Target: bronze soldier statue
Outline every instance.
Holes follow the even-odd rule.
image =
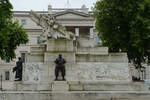
[[[65,58],[64,60],[61,54],[59,54],[59,56],[55,61],[56,65],[55,70],[55,74],[56,78],[55,79],[57,82],[58,78],[59,72],[61,72],[63,82],[64,80],[65,82],[65,65],[64,64],[66,63]]]
[[[18,61],[16,63],[16,67],[13,68],[13,72],[16,72],[15,78],[16,80],[14,81],[22,81],[22,68],[23,70],[22,66],[22,62],[21,57],[18,57]]]

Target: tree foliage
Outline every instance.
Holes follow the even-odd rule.
[[[104,46],[108,46],[110,52],[119,52],[117,51],[127,52],[127,53],[129,60],[129,61],[133,61],[136,66],[137,67],[141,67],[141,62],[143,62],[148,55],[148,45],[150,46],[148,43],[150,43],[150,4],[149,0],[98,0],[95,5],[93,11],[94,9],[94,15],[96,19],[96,27],[99,32],[99,36],[102,40]]]
[[[19,46],[20,44],[24,44],[28,42],[28,37],[25,31],[22,26],[19,25],[18,22],[12,20],[13,16],[13,12],[12,10],[13,8],[10,2],[8,1],[10,0],[0,0],[0,57],[3,59],[10,59],[12,60],[15,56],[15,51],[18,45]]]

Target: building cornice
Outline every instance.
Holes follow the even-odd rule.
[[[68,9],[68,10],[60,12],[58,12],[52,15],[55,17],[63,15],[70,13],[74,14],[85,17],[90,17],[90,15],[86,13],[77,11],[70,9]]]
[[[73,21],[71,22],[78,21],[94,21],[96,19],[92,18],[82,19],[77,18],[79,19],[56,19],[56,21]]]
[[[82,10],[84,9],[72,9],[74,8],[70,9],[66,9],[60,8],[61,9],[57,8],[59,9],[53,9],[52,15],[54,16],[54,17],[63,15],[69,13],[75,14],[78,15],[85,17],[93,17],[93,14],[84,13]],[[29,16],[30,11],[13,11],[15,17],[16,16]],[[48,14],[48,11],[35,11],[36,13],[41,14]]]

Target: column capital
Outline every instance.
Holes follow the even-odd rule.
[[[75,28],[75,36],[79,37],[79,27],[77,28]]]
[[[90,38],[93,39],[94,37],[94,30],[93,29],[95,28],[91,27],[90,30]]]

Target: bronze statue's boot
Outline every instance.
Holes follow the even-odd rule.
[[[64,78],[61,80],[66,81],[66,79]]]
[[[58,78],[56,78],[55,81],[58,81]]]
[[[16,79],[18,80],[14,80],[17,81],[22,81],[22,79]]]

